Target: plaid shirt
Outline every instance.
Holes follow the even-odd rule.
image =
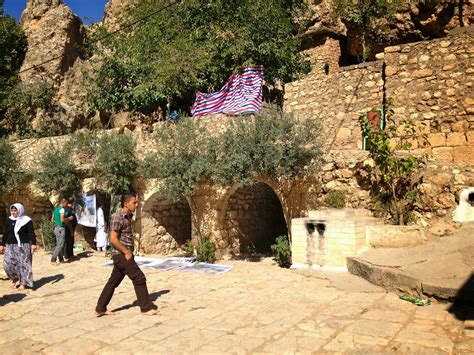
[[[119,234],[119,242],[132,252],[134,251],[133,235],[132,226],[132,215],[128,215],[124,213],[123,209],[119,209],[115,214],[111,222],[110,227],[111,231],[115,231]],[[115,254],[119,254],[119,251],[115,250]]]

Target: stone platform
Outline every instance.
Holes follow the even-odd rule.
[[[403,248],[372,249],[360,255],[347,258],[348,270],[353,274],[360,276],[377,285],[382,286],[390,290],[400,290],[414,294],[419,293],[442,300],[453,300],[457,298],[474,303],[474,223],[470,222],[463,225],[455,234],[440,238],[430,238],[426,244]],[[459,289],[463,289],[462,293],[458,295]]]

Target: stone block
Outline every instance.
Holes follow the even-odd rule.
[[[470,146],[457,147],[453,148],[453,158],[454,162],[458,163],[462,163],[470,165],[474,165],[474,145],[468,145]]]
[[[451,126],[453,132],[464,132],[465,130],[466,122],[464,121],[459,121],[455,123]]]
[[[443,133],[432,133],[434,134],[429,134],[428,139],[429,144],[433,147],[442,147],[446,145],[446,135]]]
[[[462,146],[466,145],[466,137],[464,133],[462,132],[452,132],[454,133],[450,133],[447,135],[446,144],[448,146]]]
[[[474,131],[470,131],[466,132],[467,141],[468,145],[474,145]]]
[[[390,65],[385,68],[385,72],[386,76],[391,76],[397,73],[398,69],[398,68],[394,66],[390,66]]]
[[[453,161],[453,148],[451,147],[440,147],[436,148],[433,148],[432,153],[433,151],[433,157],[436,159],[442,160]]]
[[[371,226],[367,226],[366,235],[368,244],[375,248],[379,247],[384,248],[399,248],[412,246],[426,243],[427,239],[423,230],[422,227],[416,226],[379,225],[373,225]]]
[[[433,73],[433,71],[429,69],[422,69],[415,71],[412,73],[412,77],[415,78],[425,78],[431,76]]]

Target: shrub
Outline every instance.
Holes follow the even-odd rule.
[[[11,190],[11,189],[20,178],[18,170],[19,168],[19,162],[16,155],[14,154],[13,147],[9,142],[1,138],[0,139],[0,194],[6,193]]]
[[[215,253],[216,249],[214,244],[212,242],[208,236],[202,236],[198,242],[196,248],[197,255],[196,260],[200,262],[214,263],[215,261]]]
[[[289,244],[288,237],[284,235],[285,236],[280,236],[276,238],[276,244],[271,245],[271,249],[274,255],[274,258],[278,265],[283,268],[289,268],[291,265],[291,248]]]
[[[339,209],[344,208],[346,203],[346,196],[344,191],[338,190],[334,190],[328,192],[325,197],[325,206]]]
[[[39,222],[39,224],[41,232],[43,244],[45,251],[52,251],[56,245],[56,241],[55,236],[53,231],[54,229],[54,225],[47,216],[42,216]]]
[[[187,240],[185,244],[181,246],[182,251],[183,249],[184,254],[186,257],[190,257],[194,255],[194,246],[191,240]]]
[[[400,154],[399,151],[411,149],[411,140],[415,138],[427,138],[423,135],[417,137],[416,127],[413,121],[409,119],[393,120],[393,109],[388,109],[386,116],[386,128],[382,130],[372,128],[366,114],[360,114],[359,123],[367,141],[370,156],[374,162],[374,166],[366,165],[362,172],[367,180],[367,184],[372,188],[371,194],[379,210],[382,210],[383,214],[390,216],[393,224],[403,225],[409,223],[412,218],[411,212],[415,205],[418,192],[418,186],[421,182],[420,167],[424,160],[423,156],[419,157],[409,154]]]

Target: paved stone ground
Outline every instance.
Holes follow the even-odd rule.
[[[350,274],[333,274],[314,271],[306,272],[280,269],[267,258],[260,262],[228,261],[223,263],[234,266],[234,270],[222,275],[208,275],[186,272],[145,270],[151,295],[162,312],[158,317],[147,317],[140,315],[131,283],[127,278],[118,289],[109,307],[120,312],[116,316],[96,318],[93,313],[97,298],[112,269],[98,265],[105,259],[96,255],[56,267],[50,265],[46,254],[40,252],[34,256],[34,275],[37,285],[35,291],[15,291],[9,287],[10,281],[0,281],[0,353],[9,354],[38,352],[48,354],[75,353],[175,353],[179,352],[220,353],[277,353],[388,352],[465,353],[474,352],[474,330],[463,330],[463,323],[447,312],[448,304],[435,304],[425,307],[418,307],[401,300],[395,295]]]

